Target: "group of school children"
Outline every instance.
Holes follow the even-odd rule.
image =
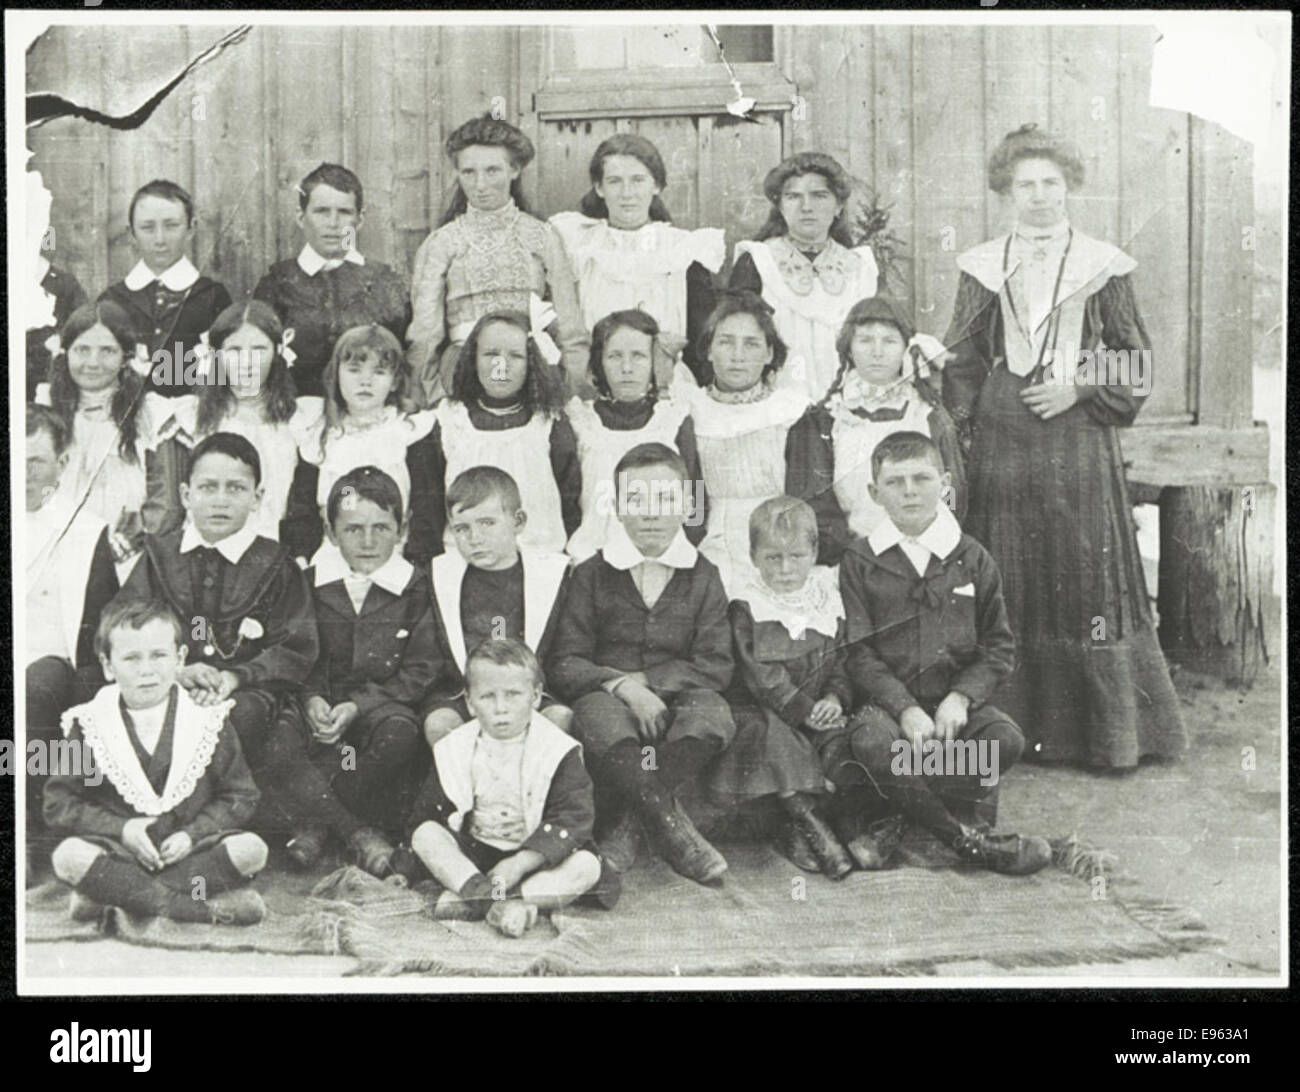
[[[833,878],[889,866],[909,823],[926,828],[973,865],[1024,875],[1050,862],[1043,838],[993,832],[997,789],[977,771],[918,761],[956,742],[986,749],[1005,776],[1026,744],[1018,726],[990,702],[1017,655],[995,561],[959,524],[966,502],[963,447],[933,385],[944,349],[880,294],[872,251],[843,236],[844,171],[826,155],[795,155],[767,177],[774,218],[757,240],[738,247],[731,289],[714,283],[725,257],[721,230],[675,228],[659,196],[667,182],[661,156],[644,137],[619,133],[596,149],[583,209],[541,221],[525,212],[517,181],[533,147],[513,125],[479,117],[448,138],[457,198],[417,255],[412,285],[356,248],[364,211],[361,181],[344,167],[322,163],[298,187],[303,251],[276,264],[242,303],[188,260],[196,210],[178,185],[155,180],[137,192],[128,217],[141,262],[123,280],[68,316],[27,411],[27,720],[29,739],[65,738],[86,749],[102,779],[58,770],[29,784],[29,844],[74,891],[71,913],[94,917],[106,906],[190,921],[249,924],[266,912],[250,881],[267,864],[268,844],[305,870],[340,850],[374,876],[436,882],[435,917],[481,919],[516,937],[546,912],[584,898],[612,908],[624,875],[648,844],[685,878],[715,883],[728,865],[687,814],[692,792],[770,810],[779,848],[797,867]]]

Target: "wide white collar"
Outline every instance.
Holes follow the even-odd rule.
[[[192,521],[186,520],[180,545],[180,553],[185,554],[201,547],[215,548],[230,564],[237,564],[248,550],[258,536],[258,532],[250,520],[239,530],[215,543],[208,543],[198,531]]]
[[[956,518],[945,504],[941,503],[937,506],[936,517],[921,534],[910,539],[926,549],[934,556],[941,559],[947,557],[960,543],[962,532]],[[877,556],[908,538],[890,519],[886,518],[867,537],[868,543]]]
[[[361,266],[365,264],[364,256],[356,250],[351,248],[344,254],[342,258],[328,259],[321,255],[309,244],[305,244],[297,259],[298,266],[309,276],[314,276],[323,270],[337,268],[345,261]]]
[[[184,256],[161,274],[154,274],[143,260],[139,261],[124,278],[124,283],[129,290],[136,291],[143,289],[156,280],[169,290],[176,292],[182,292],[190,288],[198,280],[200,273],[188,257]]]
[[[617,570],[628,571],[646,562],[656,563],[675,569],[692,569],[696,563],[698,552],[685,536],[684,531],[680,529],[663,554],[655,558],[648,558],[634,545],[621,521],[615,520],[611,522],[606,542],[601,552],[605,561]]]
[[[350,569],[339,550],[331,550],[320,554],[316,563],[314,583],[316,587],[350,578],[367,580],[398,597],[405,591],[414,568],[412,564],[396,551],[377,569],[369,574],[357,574]]]
[[[61,729],[66,738],[75,724],[79,725],[84,739],[93,753],[96,765],[125,801],[140,814],[154,817],[171,811],[191,795],[211,760],[221,731],[235,702],[228,700],[206,707],[197,705],[184,689],[178,687],[171,763],[162,794],[154,791],[131,743],[121,714],[120,689],[115,683],[100,689],[92,701],[70,708],[61,717]]]
[[[814,566],[802,588],[793,593],[781,594],[768,587],[758,574],[754,573],[746,583],[737,598],[748,604],[754,622],[777,622],[783,626],[792,640],[802,640],[810,629],[833,639],[837,635],[840,620],[846,616],[839,585],[837,569],[825,566]]]

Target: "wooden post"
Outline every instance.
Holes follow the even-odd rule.
[[[1158,589],[1159,637],[1170,662],[1247,687],[1269,659],[1265,628],[1265,603],[1272,594],[1276,487],[1269,483],[1228,488],[1184,487],[1164,489],[1160,502],[1160,552]]]

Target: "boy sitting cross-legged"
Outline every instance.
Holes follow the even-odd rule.
[[[228,718],[229,700],[200,706],[177,681],[186,657],[181,620],[158,600],[118,600],[105,609],[96,634],[96,649],[109,682],[91,701],[65,712],[61,724],[70,747],[82,749],[78,771],[63,770],[48,780],[43,796],[46,825],[65,836],[53,853],[55,875],[74,888],[72,916],[89,920],[108,904],[138,915],[165,916],[177,921],[253,924],[266,913],[260,896],[246,882],[265,866],[267,849],[258,835],[240,830],[255,812],[259,796]]]
[[[536,922],[539,911],[563,908],[593,888],[601,878],[602,866],[591,839],[594,810],[591,782],[583,765],[580,744],[536,711],[542,695],[542,671],[534,655],[521,641],[489,639],[471,650],[466,666],[467,700],[475,718],[439,740],[433,747],[433,768],[412,814],[411,850],[444,888],[433,913],[440,918],[483,918],[507,936],[519,937]]]
[[[825,771],[840,789],[842,836],[860,868],[883,868],[900,841],[904,820],[923,825],[972,863],[1010,875],[1035,872],[1051,860],[1051,849],[1043,838],[994,833],[973,818],[989,811],[988,797],[1023,752],[1024,736],[1008,716],[987,702],[1013,665],[1014,647],[996,565],[982,546],[962,531],[940,497],[948,478],[934,441],[918,432],[896,432],[882,439],[873,452],[871,496],[889,517],[864,539],[853,539],[842,558],[840,580],[848,631],[847,670],[860,708],[846,728],[819,736]],[[865,822],[883,811],[888,813],[863,830]]]
[[[304,576],[280,544],[258,535],[248,520],[261,498],[261,459],[251,442],[238,434],[219,432],[204,438],[192,451],[187,482],[181,485],[181,498],[189,517],[183,529],[146,538],[144,551],[119,595],[123,599],[161,597],[183,621],[188,655],[178,680],[200,706],[234,699],[230,716],[248,759],[256,765],[284,693],[301,685],[316,660],[319,647],[311,599]]]
[[[393,848],[377,825],[399,825],[415,785],[412,774],[423,751],[415,706],[439,666],[427,577],[402,556],[400,546],[408,528],[398,483],[378,468],[366,465],[341,476],[331,489],[326,508],[328,536],[338,551],[323,551],[306,576],[311,584],[322,653],[296,700],[288,700],[273,729],[258,776],[274,802],[289,819],[294,836],[287,849],[295,865],[306,868],[318,863],[330,835],[348,847],[364,869],[379,877],[387,873]]]

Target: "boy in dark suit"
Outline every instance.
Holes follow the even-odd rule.
[[[373,323],[384,326],[402,342],[411,319],[408,289],[399,274],[387,265],[364,257],[357,248],[357,236],[364,219],[362,184],[356,174],[338,164],[322,163],[307,175],[298,186],[299,222],[305,245],[296,257],[275,263],[256,285],[252,296],[273,306],[285,326],[294,328],[294,378],[297,395],[323,396],[322,377],[339,336],[348,329]]]
[[[201,274],[186,255],[196,229],[194,203],[190,194],[174,182],[154,179],[134,194],[129,211],[129,229],[140,259],[123,280],[112,285],[99,296],[122,307],[131,318],[138,340],[148,350],[151,389],[169,398],[194,392],[184,379],[187,363],[192,377],[196,366],[192,353],[219,314],[232,304],[225,286]]]
[[[635,861],[639,824],[645,823],[666,859],[681,874],[702,884],[721,877],[727,866],[721,854],[700,835],[676,798],[675,789],[696,775],[732,741],[736,729],[722,693],[732,681],[733,657],[726,596],[715,566],[697,553],[683,534],[684,498],[690,494],[685,463],[673,449],[653,442],[632,448],[615,469],[618,510],[606,547],[573,570],[547,675],[558,694],[574,703],[573,733],[582,741],[598,787],[616,797],[626,810],[602,844],[602,853],[616,870],[625,870]]]
[[[183,529],[157,536],[146,536],[144,552],[122,589],[121,598],[163,598],[184,621],[188,655],[178,681],[201,706],[234,698],[231,718],[247,756],[255,762],[278,712],[282,695],[302,684],[316,660],[319,647],[311,598],[304,576],[280,544],[257,535],[246,523],[261,497],[261,466],[257,450],[241,435],[218,432],[204,439],[193,449],[187,482],[181,485],[181,499],[189,517]]]
[[[982,546],[963,532],[940,498],[949,480],[936,444],[920,432],[897,432],[882,439],[873,452],[871,496],[889,517],[865,539],[853,539],[841,562],[840,579],[848,630],[847,670],[861,706],[845,730],[823,734],[819,741],[827,774],[841,790],[840,801],[882,802],[891,814],[862,830],[863,811],[844,810],[842,836],[860,868],[884,868],[901,837],[904,818],[926,827],[969,862],[1007,874],[1028,874],[1050,862],[1051,849],[1042,838],[993,833],[988,825],[962,820],[989,814],[990,793],[1023,752],[1024,737],[1009,717],[988,703],[998,684],[1013,668],[1015,646],[1005,610],[997,566]]]
[[[317,863],[330,834],[348,846],[364,869],[379,877],[387,874],[394,847],[368,819],[389,826],[403,820],[414,780],[411,773],[423,750],[415,706],[439,668],[427,577],[402,556],[399,547],[407,527],[398,483],[382,471],[367,465],[344,474],[331,488],[326,507],[328,533],[339,552],[327,551],[308,575],[322,651],[296,700],[287,701],[268,742],[259,776],[295,831],[288,853],[301,868]]]

